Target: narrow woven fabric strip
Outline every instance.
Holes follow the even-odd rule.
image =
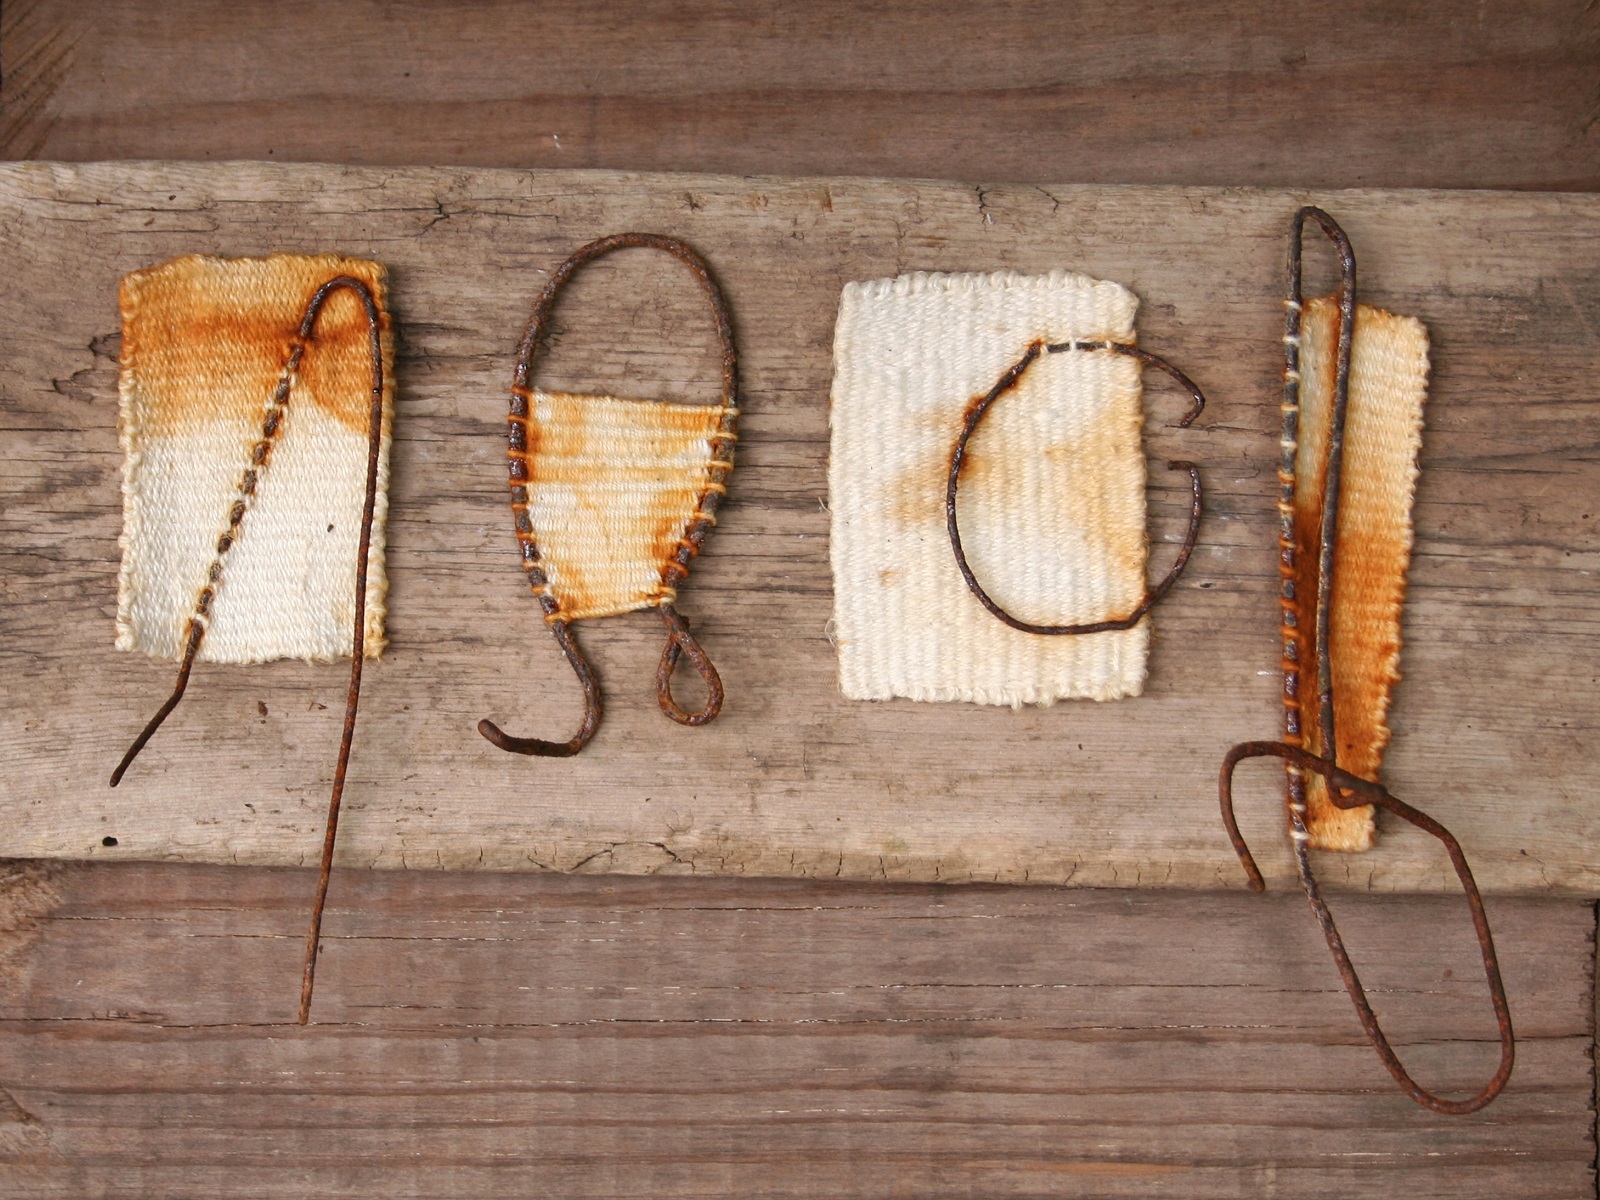
[[[241,494],[241,484],[309,300],[322,283],[344,274],[370,286],[387,321],[384,269],[373,261],[278,255],[262,259],[179,258],[123,278],[120,407],[124,510],[116,647],[166,658],[181,658],[186,631],[236,502],[247,506],[238,534],[225,556],[199,660],[249,664],[288,657],[324,661],[351,655],[355,607],[354,581],[366,482],[371,384],[369,329],[361,303],[347,290],[330,295],[292,384],[275,446],[252,496]],[[384,648],[386,582],[384,547],[393,372],[391,338],[384,333],[385,418],[367,589],[365,657],[378,657]]]
[[[1356,307],[1340,494],[1330,635],[1338,766],[1376,782],[1391,733],[1386,721],[1393,687],[1400,678],[1401,618],[1413,538],[1412,513],[1426,397],[1429,343],[1425,327],[1417,320],[1365,306]],[[1297,629],[1301,663],[1310,664],[1317,579],[1317,547],[1332,408],[1339,315],[1336,301],[1326,297],[1307,301],[1302,323],[1300,440],[1296,451]],[[1352,851],[1370,849],[1375,835],[1372,807],[1341,810],[1329,801],[1323,779],[1313,775],[1307,780],[1307,825],[1313,847]],[[1324,756],[1315,713],[1315,672],[1303,672],[1301,687],[1306,749]]]
[[[957,700],[1017,707],[1074,697],[1106,700],[1139,694],[1145,673],[1150,622],[1119,632],[1051,638],[1010,629],[982,608],[959,574],[945,528],[946,477],[967,408],[1037,341],[1132,341],[1137,299],[1122,286],[1063,272],[1039,276],[1002,274],[916,274],[844,287],[836,329],[831,419],[830,502],[835,631],[843,693],[854,699]],[[1020,619],[1035,623],[1091,622],[1127,613],[1144,595],[1147,542],[1140,375],[1133,359],[1106,352],[1074,351],[1042,356],[995,404],[969,443],[959,498],[963,542],[971,567],[997,602]]]
[[[547,582],[565,620],[619,614],[670,600],[661,573],[695,517],[711,479],[712,445],[724,413],[722,408],[535,390],[529,425],[529,507]]]

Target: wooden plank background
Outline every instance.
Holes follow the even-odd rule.
[[[1360,251],[1368,299],[1427,322],[1434,354],[1402,668],[1385,780],[1455,829],[1489,890],[1600,892],[1600,815],[1589,806],[1587,745],[1600,722],[1592,569],[1600,560],[1600,474],[1591,451],[1600,405],[1588,384],[1600,314],[1600,198],[1567,194],[1408,192],[1319,193],[266,165],[107,164],[0,168],[0,271],[15,283],[0,299],[0,392],[6,401],[0,686],[16,698],[0,716],[12,812],[0,852],[301,866],[317,856],[346,672],[322,666],[200,667],[181,706],[115,793],[103,778],[170,687],[171,663],[110,652],[121,517],[116,420],[117,277],[179,253],[339,252],[388,264],[399,345],[388,552],[390,649],[368,677],[337,861],[348,866],[766,875],[1192,888],[1243,885],[1216,812],[1216,768],[1231,743],[1274,734],[1279,717],[1275,542],[1283,236],[1289,215],[1308,198],[1339,215]],[[1140,339],[1187,369],[1212,399],[1200,424],[1178,432],[1170,388],[1147,395],[1155,530],[1170,540],[1181,533],[1188,483],[1158,465],[1177,454],[1201,461],[1210,499],[1200,547],[1181,587],[1158,609],[1149,683],[1139,699],[1027,709],[843,700],[828,634],[827,408],[833,320],[842,283],[923,269],[1045,271],[1060,266],[1127,283],[1144,299]],[[719,720],[697,731],[666,723],[650,695],[661,626],[647,614],[578,626],[610,697],[600,735],[577,759],[533,762],[495,750],[473,729],[479,717],[561,738],[575,721],[576,686],[527,597],[504,505],[504,389],[518,332],[541,276],[584,241],[632,227],[682,236],[710,256],[728,294],[743,358],[739,466],[716,532],[680,601],[722,673],[729,699]],[[637,253],[586,272],[563,302],[555,352],[538,377],[551,387],[707,400],[716,390],[711,325],[680,266]],[[1373,890],[1453,888],[1449,864],[1432,839],[1394,820],[1372,854],[1330,857],[1326,873]],[[1293,878],[1280,821],[1281,770],[1245,771],[1249,826],[1282,880]]]
[[[1521,1035],[1512,1088],[1479,1119],[1438,1117],[1396,1093],[1363,1040],[1302,899],[1098,890],[866,885],[667,879],[533,879],[483,872],[442,891],[426,872],[350,872],[340,879],[310,1033],[292,1025],[305,885],[301,871],[96,865],[35,870],[12,884],[28,905],[10,916],[14,940],[28,939],[26,975],[0,990],[0,1072],[11,1097],[9,1196],[322,1196],[1184,1196],[1582,1196],[1592,1194],[1589,962],[1593,909],[1575,901],[1490,900]],[[1497,1053],[1466,915],[1442,897],[1348,897],[1339,914],[1405,1057],[1433,1083],[1465,1093],[1492,1070]]]
[[[1592,907],[1566,900],[1490,900],[1512,991],[1525,1051],[1507,1096],[1478,1118],[1436,1120],[1399,1097],[1363,1045],[1299,900],[1049,888],[955,889],[749,880],[583,879],[417,872],[343,872],[336,881],[329,929],[367,917],[370,954],[345,960],[336,937],[318,996],[339,1019],[303,1032],[229,1022],[288,1018],[308,873],[122,864],[33,865],[8,873],[0,916],[0,1134],[0,1185],[12,1196],[613,1195],[649,1188],[659,1195],[981,1195],[1594,1196],[1591,1085]],[[1079,182],[1593,190],[1600,181],[1596,7],[1564,0],[1433,8],[1341,3],[807,5],[463,3],[423,6],[9,0],[0,11],[0,153],[10,157],[336,160],[391,164],[599,168]],[[1362,971],[1406,989],[1474,976],[1470,949],[1432,975],[1407,969],[1460,914],[1375,899]],[[1426,1002],[1401,1051],[1466,1087],[1490,1060],[1488,1015],[1472,1002],[1470,1031]],[[956,985],[942,1014],[1015,1015],[1005,1004],[1050,993],[1019,1040],[996,1041],[997,1021],[909,1022],[881,964],[919,966],[921,981]],[[530,1026],[518,990],[553,948],[575,1019]],[[482,919],[495,912],[558,912],[571,947],[503,945]],[[686,1020],[663,997],[726,966],[722,999]],[[418,940],[430,915],[482,914],[465,939]],[[812,913],[822,903],[863,919],[827,956],[810,939],[843,931]],[[740,998],[794,1003],[795,1021],[739,1018]],[[1220,977],[1234,987],[1210,1036],[1236,1041],[1225,1054],[1203,1049]],[[854,1021],[812,1021],[833,991],[859,1006]],[[390,1006],[349,1022],[348,986]],[[1001,947],[993,935],[1032,917],[1037,933]],[[944,921],[950,905],[976,896],[986,911]],[[1141,1089],[1103,1105],[1104,1080]],[[691,970],[668,950],[704,946]],[[494,1056],[525,1038],[498,1075]]]

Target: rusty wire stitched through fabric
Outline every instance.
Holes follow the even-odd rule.
[[[1225,827],[1253,891],[1263,892],[1266,884],[1237,826],[1232,797],[1232,777],[1239,762],[1255,757],[1277,757],[1285,763],[1287,816],[1296,871],[1368,1039],[1401,1089],[1418,1104],[1447,1116],[1477,1112],[1501,1093],[1514,1067],[1515,1042],[1509,1007],[1483,902],[1460,844],[1443,825],[1395,797],[1374,780],[1364,778],[1338,766],[1332,638],[1336,626],[1339,516],[1352,357],[1357,323],[1355,256],[1347,235],[1328,214],[1310,205],[1297,212],[1292,222],[1288,265],[1280,513],[1280,556],[1283,657],[1284,740],[1243,742],[1230,750],[1220,770],[1219,797]],[[1312,870],[1309,854],[1312,840],[1307,814],[1307,771],[1324,779],[1330,804],[1343,811],[1376,804],[1441,841],[1466,895],[1498,1029],[1501,1053],[1497,1070],[1479,1092],[1464,1101],[1447,1100],[1421,1087],[1405,1069],[1380,1026]],[[1302,234],[1307,220],[1314,222],[1335,247],[1341,270],[1333,395],[1322,474],[1321,509],[1315,532],[1316,586],[1310,638],[1304,631],[1305,597],[1300,595],[1302,532],[1297,526],[1300,477],[1296,460],[1301,438],[1302,316],[1307,306],[1302,295]],[[1304,746],[1302,691],[1308,653],[1315,676],[1316,754]]]
[[[341,290],[350,290],[360,303],[366,319],[371,360],[371,389],[367,425],[366,483],[356,563],[351,671],[342,733],[328,809],[318,883],[306,939],[298,1020],[303,1026],[309,1019],[322,919],[327,896],[341,804],[356,725],[365,652],[367,586],[383,436],[384,410],[383,320],[373,290],[361,279],[342,274],[320,285],[307,303],[297,332],[291,340],[287,359],[264,415],[260,436],[253,446],[216,544],[214,557],[185,629],[182,657],[174,691],[132,743],[111,776],[110,786],[117,787],[131,764],[182,699],[211,617],[229,552],[248,531],[246,517],[279,442],[294,386],[328,297]]]
[[[658,703],[664,715],[683,725],[702,726],[718,716],[724,698],[720,677],[675,605],[676,593],[715,522],[732,468],[737,410],[737,363],[730,318],[724,298],[703,257],[682,241],[661,235],[625,232],[588,243],[555,269],[538,298],[520,342],[508,416],[508,469],[514,530],[527,580],[554,637],[583,690],[583,717],[575,734],[565,742],[510,736],[486,717],[477,727],[484,737],[506,752],[564,758],[576,754],[592,739],[602,719],[603,697],[598,678],[579,647],[571,624],[578,619],[654,607],[668,633],[656,673]],[[578,269],[602,256],[627,247],[664,251],[689,269],[710,302],[721,349],[721,393],[716,406],[699,406],[545,392],[533,386],[533,367],[561,291]],[[704,682],[708,695],[699,710],[684,710],[671,694],[675,666],[686,657]]]
[[[1127,614],[1093,622],[1058,625],[1030,623],[1017,618],[996,602],[982,586],[968,562],[961,538],[958,515],[958,489],[970,439],[998,399],[1016,387],[1029,368],[1044,354],[1075,352],[1102,352],[1122,355],[1164,371],[1188,393],[1193,403],[1179,422],[1179,428],[1189,428],[1206,407],[1204,395],[1188,376],[1164,359],[1125,342],[1078,340],[1049,344],[1036,340],[985,395],[979,396],[969,405],[952,454],[946,482],[945,507],[947,533],[956,563],[965,584],[982,606],[1004,624],[1021,632],[1049,636],[1093,634],[1131,629],[1169,592],[1183,572],[1194,549],[1203,512],[1203,490],[1196,464],[1181,459],[1169,462],[1169,469],[1189,473],[1191,492],[1189,520],[1183,541],[1172,566],[1155,586],[1147,589],[1141,601]]]

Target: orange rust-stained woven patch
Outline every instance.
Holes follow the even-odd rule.
[[[1401,617],[1413,537],[1411,510],[1417,475],[1428,367],[1428,340],[1425,327],[1417,320],[1361,305],[1356,308],[1341,481],[1330,631],[1336,756],[1322,746],[1317,720],[1304,720],[1302,745],[1313,754],[1335,758],[1341,768],[1376,782],[1390,734],[1387,717],[1392,690],[1400,675]],[[1326,296],[1306,302],[1301,333],[1300,439],[1296,453],[1295,546],[1296,641],[1301,664],[1311,664],[1318,577],[1318,544],[1332,416],[1339,317],[1337,301]],[[1341,809],[1331,804],[1322,777],[1307,778],[1307,829],[1316,848],[1363,851],[1372,845],[1374,826],[1371,806]]]
[[[122,324],[120,437],[124,454],[124,520],[116,645],[161,657],[180,658],[197,611],[206,625],[198,659],[245,664],[286,657],[325,660],[350,655],[353,643],[356,561],[366,488],[373,371],[371,331],[364,303],[349,287],[327,292],[308,338],[298,337],[310,303],[325,284],[342,277],[362,284],[377,305],[383,353],[384,415],[364,617],[366,656],[383,652],[386,585],[383,557],[392,370],[384,268],[377,263],[335,256],[277,256],[244,259],[185,256],[124,277],[120,292]]]
[[[662,572],[698,515],[712,475],[713,441],[720,433],[724,408],[536,391],[528,424],[529,512],[541,549],[546,579],[562,619],[573,620],[617,614],[656,605],[670,596]]]

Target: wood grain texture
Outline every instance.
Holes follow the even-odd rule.
[[[1110,1032],[1090,1059],[1048,1058],[1033,1093],[1007,1092],[992,1124],[973,1123],[964,1065],[981,1062],[996,1022],[878,1023],[892,1038],[833,1063],[821,1025],[795,1025],[789,1040],[731,1039],[760,1026],[719,1023],[721,1052],[699,1055],[664,1012],[655,943],[610,955],[598,939],[565,954],[564,977],[580,1019],[644,994],[643,1020],[597,1025],[615,1037],[580,1044],[572,1021],[559,1062],[569,1083],[533,1096],[478,1084],[490,1055],[522,1040],[511,1069],[538,1079],[542,1052],[507,993],[539,960],[489,939],[451,943],[451,970],[404,974],[385,953],[365,956],[366,988],[381,1005],[380,976],[407,982],[412,1016],[469,1013],[473,1026],[436,1035],[423,1062],[329,1030],[307,1102],[266,1092],[296,1061],[272,1036],[106,1020],[108,1010],[160,1009],[201,980],[225,1022],[249,987],[276,996],[267,1019],[286,1020],[310,877],[168,866],[76,867],[30,865],[0,910],[0,962],[43,982],[43,931],[72,932],[74,918],[36,919],[91,870],[105,926],[181,938],[184,920],[206,918],[273,935],[271,980],[243,974],[221,986],[204,937],[170,961],[129,956],[109,933],[94,951],[51,949],[63,985],[6,1032],[0,1083],[67,1081],[26,1110],[0,1093],[3,1190],[14,1196],[173,1195],[278,1195],[445,1196],[613,1191],[787,1195],[1196,1194],[1197,1181],[1233,1195],[1595,1195],[1578,1131],[1581,1083],[1528,1107],[1529,1050],[1503,1101],[1466,1122],[1436,1121],[1398,1098],[1357,1036],[1319,947],[1307,946],[1298,984],[1280,988],[1279,936],[1314,937],[1299,901],[1122,892],[1092,931],[1078,953],[1131,983],[1192,959],[1213,933],[1184,919],[1195,906],[1238,903],[1239,954],[1255,956],[1232,1001],[1273,1023],[1310,981],[1331,1041],[1263,1074],[1259,1092],[1234,1094],[1235,1059],[1221,1076],[1158,1068],[1153,1045],[1135,1060],[1146,1092],[1073,1101],[1072,1092],[1124,1070]],[[0,153],[7,157],[380,159],[389,164],[580,165],[644,169],[1091,181],[1594,189],[1600,180],[1595,4],[1497,2],[1447,8],[1372,4],[761,6],[619,3],[583,5],[274,3],[114,5],[83,0],[8,0],[0,9]],[[642,914],[659,888],[682,893],[667,926],[639,919],[674,947],[711,944],[730,957],[722,995],[816,998],[842,979],[927,954],[931,927],[947,963],[988,955],[992,919],[934,924],[938,902],[963,892],[854,883],[502,878],[446,873],[337,874],[333,901],[341,920],[360,904],[402,913],[522,911],[562,890],[562,927],[599,939],[622,927],[610,901],[625,887]],[[926,902],[922,920],[884,920],[837,950],[818,981],[795,988],[790,951],[819,948],[806,917],[746,924],[741,912],[785,909],[801,898],[867,914],[887,891]],[[1534,980],[1570,979],[1570,960],[1541,935],[1571,920],[1567,901],[1541,900],[1531,930],[1490,899],[1504,954],[1535,938]],[[86,1038],[70,1068],[40,1028],[134,1033],[146,1071],[128,1090],[118,1044]],[[127,963],[165,978],[140,989],[101,972],[98,1022],[80,1021],[76,967]],[[1322,1070],[1348,1083],[1359,1072],[1365,1116],[1320,1125]],[[103,341],[60,378],[60,388],[107,387],[116,346]],[[1212,990],[1192,989],[1155,1020],[1179,1043]],[[1453,652],[1460,662],[1494,655],[1509,639],[1475,626]],[[1094,892],[1020,889],[1003,897],[1016,905],[1103,899]],[[221,1133],[188,1159],[173,1141],[196,1116]],[[486,437],[506,373],[492,371],[472,429]],[[1085,928],[1071,906],[1047,914],[1044,945]],[[1457,557],[1463,589],[1492,590],[1491,569]],[[360,982],[358,970],[329,970],[319,1003]],[[1058,1045],[1038,1038],[1008,1058],[1001,1075]],[[879,1010],[921,989],[863,987]],[[1380,941],[1389,971],[1411,960],[1415,945]],[[502,604],[517,622],[525,597],[502,575]],[[654,655],[642,633],[626,659],[629,677]],[[408,916],[390,944],[427,952]],[[563,33],[557,52],[527,29],[545,19]],[[226,1118],[236,1096],[250,1099],[254,1128]],[[1067,960],[1033,978],[1069,984],[1077,963]],[[1539,528],[1546,499],[1535,497],[1517,517]],[[226,1160],[226,1139],[242,1136],[249,1163]],[[320,760],[333,735],[320,729],[304,751]],[[1024,992],[987,990],[988,1014]],[[851,1073],[876,1089],[823,1090]],[[775,1100],[775,1067],[800,1086]],[[715,89],[735,74],[751,82],[723,97]],[[63,1098],[82,1120],[54,1125]],[[1153,1146],[1165,1171],[1137,1166]],[[1530,1001],[1513,982],[1519,1022]]]
[[[342,673],[301,663],[206,671],[118,792],[104,787],[105,773],[170,685],[171,665],[109,652],[120,515],[114,437],[117,276],[175,253],[334,249],[386,262],[400,340],[389,553],[391,652],[369,675],[340,845],[342,865],[1217,887],[1241,881],[1215,814],[1215,770],[1229,743],[1273,733],[1277,719],[1274,515],[1283,230],[1302,193],[774,180],[412,169],[107,164],[0,169],[0,383],[5,397],[0,684],[14,699],[0,718],[8,769],[5,852],[297,865],[319,844]],[[1213,398],[1200,428],[1178,432],[1164,415],[1177,398],[1151,384],[1147,451],[1201,461],[1211,496],[1200,549],[1182,585],[1158,611],[1150,681],[1141,699],[1023,711],[840,698],[830,642],[825,461],[831,326],[841,283],[918,268],[1043,270],[1060,265],[1129,284],[1143,299],[1140,340],[1188,369]],[[1599,701],[1592,583],[1600,505],[1591,374],[1600,310],[1600,200],[1581,196],[1350,192],[1316,197],[1345,220],[1361,252],[1367,299],[1427,322],[1435,355],[1389,785],[1455,828],[1487,889],[1600,892],[1600,818],[1584,800]],[[599,739],[578,759],[550,763],[503,756],[472,730],[485,714],[511,730],[565,737],[576,718],[576,686],[535,614],[512,549],[501,432],[512,347],[541,274],[589,238],[636,226],[681,236],[708,253],[730,296],[744,361],[743,439],[729,507],[684,593],[684,608],[722,672],[729,698],[723,717],[701,731],[669,725],[650,697],[660,624],[641,614],[578,626],[612,700]],[[585,273],[562,304],[546,385],[691,400],[714,398],[715,352],[698,295],[665,263],[641,252]],[[1385,827],[1377,852],[1327,862],[1328,877],[1374,890],[1445,888],[1449,866],[1423,834]],[[1285,879],[1276,774],[1263,767],[1244,786],[1247,827]],[[1187,498],[1182,481],[1156,470],[1151,492],[1157,538],[1177,536]]]
[[[451,1196],[834,1196],[1573,1197],[1593,1195],[1590,1128],[1593,908],[1581,902],[1491,900],[1522,1043],[1509,1091],[1478,1118],[1439,1118],[1400,1097],[1361,1038],[1310,915],[1298,897],[1185,896],[1051,889],[901,887],[720,881],[346,874],[334,886],[314,1026],[290,1027],[306,873],[119,864],[33,868],[19,903],[35,941],[25,968],[0,977],[0,1189],[14,1197]],[[1340,916],[1404,1057],[1438,1086],[1471,1088],[1495,1061],[1494,1038],[1464,907],[1439,898],[1348,897]]]
[[[525,3],[514,0],[393,5],[382,0],[217,4],[210,0],[11,0],[0,55],[17,65],[0,153],[8,157],[224,159],[887,176],[1074,182],[1593,189],[1600,184],[1600,9],[1572,0],[1488,0],[1468,6],[1214,0],[1172,5],[1020,3],[759,5],[730,0]]]

